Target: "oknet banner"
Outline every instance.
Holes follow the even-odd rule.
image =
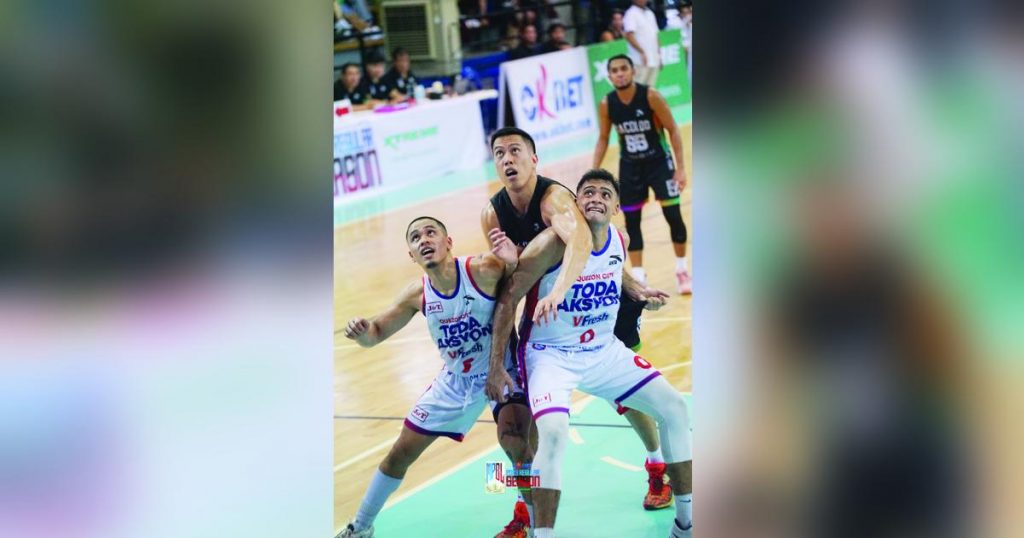
[[[577,134],[592,132],[597,128],[592,85],[589,79],[587,51],[581,47],[572,49],[501,63],[500,82],[502,102],[499,107],[499,125],[505,125],[505,103],[509,102],[516,126],[530,133],[540,148],[555,140]]]

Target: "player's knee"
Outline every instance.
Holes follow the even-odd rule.
[[[662,207],[663,214],[669,226],[671,239],[672,243],[686,243],[688,238],[688,232],[682,217],[680,209],[678,204],[674,204]]]
[[[632,211],[624,212],[627,232],[630,238],[630,242],[627,251],[638,251],[643,249],[643,239],[641,227],[641,211]]]
[[[416,460],[416,453],[409,447],[396,443],[385,457],[380,466],[383,473],[390,476],[399,478],[403,477],[408,468]]]
[[[528,442],[526,432],[518,430],[515,426],[499,430],[499,443],[503,449],[512,461],[526,461],[528,454]]]

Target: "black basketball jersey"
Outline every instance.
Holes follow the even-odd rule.
[[[389,88],[386,82],[382,79],[376,83],[366,78],[366,84],[370,98],[380,100],[387,100],[389,97]]]
[[[492,197],[490,201],[498,218],[500,227],[510,240],[520,247],[524,247],[535,237],[547,227],[543,220],[540,207],[542,199],[549,187],[556,185],[563,188],[568,188],[553,180],[538,175],[535,189],[525,214],[521,216],[517,214],[516,210],[505,188],[503,188]]]
[[[655,115],[649,103],[647,86],[637,83],[634,97],[628,105],[623,103],[619,98],[616,91],[610,92],[607,97],[609,118],[619,136],[620,153],[621,159],[629,161],[656,159],[664,159],[666,152],[664,142],[663,133],[655,130]]]

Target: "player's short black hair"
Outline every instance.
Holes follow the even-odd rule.
[[[376,52],[371,52],[367,57],[364,64],[368,65],[384,63],[386,62],[385,58],[380,53]]]
[[[505,136],[517,135],[523,138],[528,144],[535,155],[536,151],[536,147],[533,138],[525,131],[516,127],[504,127],[497,130],[491,135],[490,144],[491,149],[493,150],[493,146],[496,139]]]
[[[624,54],[618,54],[608,59],[606,66],[610,70],[611,63],[615,60],[619,59],[623,59],[627,61],[631,68],[634,67],[633,61],[628,55]]]
[[[408,238],[409,232],[413,223],[419,220],[429,219],[437,223],[447,236],[447,230],[445,225],[441,221],[434,217],[428,216],[420,216],[411,220],[408,225],[405,233],[406,241]]]
[[[620,186],[618,181],[611,172],[607,170],[598,168],[600,169],[592,169],[585,172],[577,184],[576,192],[577,196],[586,182],[591,181],[602,181],[610,184],[615,192],[617,197],[621,198],[620,191]]]
[[[345,63],[341,68],[341,72],[343,76],[345,72],[346,72],[349,67],[354,67],[361,71],[361,68],[359,64],[352,62],[347,62],[349,63]]]
[[[392,62],[400,55],[407,55],[409,54],[406,48],[401,46],[397,46],[392,51]]]

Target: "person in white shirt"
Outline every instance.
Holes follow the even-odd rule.
[[[636,68],[636,81],[651,87],[655,87],[657,77],[662,65],[658,40],[659,27],[654,13],[646,7],[646,0],[632,0],[632,6],[626,11],[623,21],[625,36],[628,46],[628,53]]]

